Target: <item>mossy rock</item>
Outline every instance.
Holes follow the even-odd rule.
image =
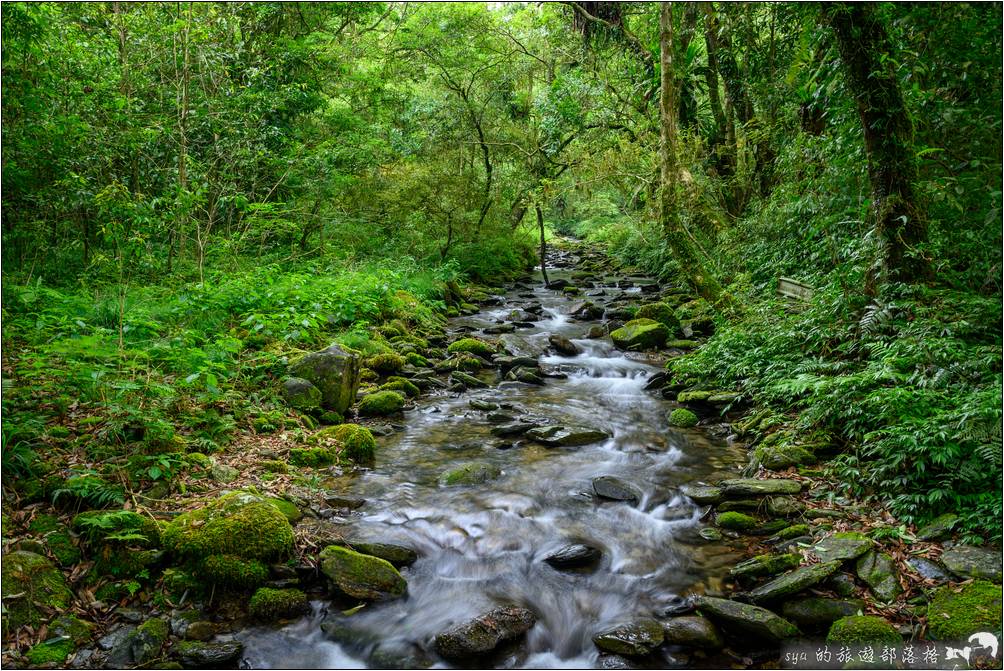
[[[93,554],[94,562],[92,574],[102,576],[110,576],[116,578],[132,578],[150,570],[160,562],[163,553],[157,550],[139,550],[117,543],[109,543],[102,546]]]
[[[717,525],[721,528],[734,531],[745,532],[750,532],[757,528],[759,522],[753,517],[739,512],[731,511],[718,514],[716,520]]]
[[[81,553],[70,535],[66,526],[60,522],[58,518],[52,515],[43,514],[35,517],[29,525],[29,531],[35,535],[43,539],[48,549],[57,560],[60,566],[67,567],[80,562]]]
[[[776,575],[795,568],[800,564],[801,559],[800,555],[793,553],[787,553],[778,555],[768,554],[758,555],[740,563],[733,567],[730,572],[732,576],[739,579],[768,577]]]
[[[772,444],[762,444],[756,447],[753,453],[753,460],[758,464],[770,470],[783,470],[793,466],[814,464],[818,461],[814,454],[801,446],[785,442],[779,442]]]
[[[132,511],[98,511],[82,512],[74,517],[71,523],[71,528],[91,545],[97,546],[107,543],[112,536],[128,536],[128,544],[137,547],[152,549],[161,547],[161,525],[156,520]]]
[[[2,628],[5,635],[26,625],[37,627],[46,617],[46,608],[64,612],[73,600],[73,594],[67,586],[63,574],[45,557],[31,552],[15,551],[4,555],[0,586],[5,609]]]
[[[778,540],[788,540],[802,536],[806,536],[810,534],[810,527],[805,524],[796,524],[785,528],[778,532],[775,536]]]
[[[495,352],[495,347],[486,342],[476,338],[462,338],[450,344],[446,351],[450,353],[468,353],[487,358],[490,358]]]
[[[69,655],[74,651],[76,646],[73,641],[60,637],[56,637],[35,645],[26,653],[25,657],[32,666],[40,666],[53,664],[61,667]]]
[[[413,398],[420,395],[420,389],[413,383],[403,378],[398,378],[389,381],[378,388],[382,391],[394,391],[403,393],[407,396]]]
[[[670,336],[669,329],[664,325],[654,320],[645,318],[631,320],[610,334],[614,344],[618,349],[627,350],[641,350],[662,347]]]
[[[496,479],[501,475],[501,470],[497,465],[487,462],[474,462],[464,464],[445,473],[441,479],[442,484],[449,486],[471,485],[480,484]]]
[[[321,413],[318,417],[318,420],[320,424],[328,426],[333,425],[337,425],[343,423],[344,419],[343,415],[337,412],[329,410]]]
[[[787,601],[782,606],[781,613],[784,617],[793,622],[804,632],[814,632],[826,630],[836,621],[842,618],[862,613],[866,605],[862,599],[850,599],[846,600],[809,596]]]
[[[268,499],[287,519],[292,524],[294,524],[303,518],[303,512],[293,503],[285,499],[274,497]]]
[[[289,465],[287,462],[278,460],[263,460],[260,464],[262,470],[272,473],[280,473],[284,474],[289,472]]]
[[[359,415],[370,417],[386,416],[399,412],[404,406],[406,402],[405,396],[395,391],[378,391],[367,395],[360,402],[358,408]]]
[[[338,546],[328,546],[319,555],[321,571],[326,575],[338,591],[350,597],[371,601],[379,601],[398,598],[404,595],[407,589],[407,582],[390,563],[382,559],[359,553],[347,548]]]
[[[223,554],[207,556],[202,562],[197,577],[207,584],[216,585],[224,589],[234,591],[242,591],[252,589],[261,585],[268,579],[268,568],[261,562],[257,560],[247,560],[235,555]]]
[[[711,390],[688,390],[686,391],[682,391],[677,394],[677,402],[682,403],[702,403],[707,401],[718,392]]]
[[[385,375],[396,373],[402,369],[406,363],[405,358],[399,354],[393,353],[382,353],[365,359],[364,364],[366,367],[380,374]]]
[[[430,361],[424,356],[415,352],[410,352],[404,356],[407,363],[418,368],[426,368],[430,366]]]
[[[355,397],[359,382],[360,369],[359,356],[354,352],[336,345],[332,345],[324,350],[308,354],[300,359],[291,363],[289,367],[289,375],[309,381],[321,392],[321,402],[324,408],[343,413],[351,404]]]
[[[854,616],[843,617],[832,624],[825,641],[830,644],[853,646],[857,645],[898,644],[902,643],[902,637],[890,623],[881,617],[873,616]]]
[[[695,427],[699,420],[696,414],[689,410],[684,408],[677,408],[670,413],[668,419],[670,425],[675,427],[684,428]]]
[[[180,515],[167,526],[163,534],[164,547],[173,555],[181,559],[200,559],[217,554],[230,554],[243,558],[268,562],[283,558],[291,552],[293,544],[293,530],[288,520],[274,505],[262,497],[246,492],[233,492],[214,501],[203,508]]]
[[[304,592],[297,589],[282,589],[260,588],[252,596],[249,603],[249,613],[253,618],[264,621],[273,621],[279,619],[293,618],[304,614],[309,611],[309,603]]]
[[[60,616],[49,625],[49,631],[54,635],[70,639],[76,645],[82,645],[88,642],[92,639],[96,624],[81,619],[71,614],[65,614]]]
[[[357,424],[349,423],[323,429],[309,437],[308,442],[320,445],[333,446],[348,458],[357,463],[368,464],[373,462],[375,457],[376,443],[372,434],[367,428]]]
[[[945,641],[966,641],[970,635],[980,632],[994,633],[1000,638],[1002,618],[1002,587],[985,580],[976,580],[960,587],[945,586],[935,592],[928,609],[928,629],[931,639]]]
[[[304,378],[294,377],[289,377],[282,382],[282,393],[287,405],[295,409],[303,411],[310,411],[321,407],[322,393],[314,384]]]
[[[328,466],[337,463],[338,459],[336,453],[329,449],[321,447],[315,448],[291,448],[289,455],[289,463],[294,466],[298,466],[314,468]]]
[[[669,330],[669,336],[677,334],[680,330],[680,322],[675,313],[674,309],[664,302],[656,302],[643,305],[640,307],[635,315],[637,319],[646,318],[656,321],[666,326]]]

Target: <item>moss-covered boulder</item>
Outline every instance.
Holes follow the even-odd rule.
[[[309,611],[309,603],[305,593],[297,589],[282,589],[260,588],[252,596],[249,603],[249,613],[253,618],[264,621],[270,621],[296,617],[304,614]]]
[[[677,408],[670,412],[668,418],[669,424],[674,427],[687,428],[695,426],[698,422],[698,418],[696,414],[689,410],[684,408]]]
[[[418,558],[418,552],[408,547],[387,543],[363,541],[351,539],[341,543],[363,554],[380,558],[399,568],[413,564]]]
[[[833,623],[829,630],[826,640],[829,644],[845,645],[849,646],[864,645],[901,644],[902,638],[893,625],[881,617],[873,616],[859,616],[855,615],[842,618]]]
[[[322,393],[316,386],[306,379],[297,377],[289,377],[282,382],[282,394],[288,406],[301,411],[309,412],[321,407]]]
[[[782,605],[781,613],[784,617],[795,623],[803,632],[816,632],[828,630],[833,623],[842,618],[858,614],[864,610],[865,604],[863,600],[857,599],[837,599],[808,596],[787,601]]]
[[[333,545],[324,549],[319,556],[321,570],[338,592],[350,597],[370,601],[380,601],[398,598],[404,595],[407,589],[407,583],[398,571],[386,560],[363,554],[347,548]]]
[[[453,661],[462,661],[483,656],[495,650],[502,642],[518,638],[528,631],[536,623],[536,617],[531,611],[517,606],[509,605],[499,607],[456,626],[435,636],[434,645],[437,652],[446,659]]]
[[[894,561],[890,555],[873,550],[869,550],[856,561],[856,573],[863,582],[868,585],[875,596],[881,603],[888,603],[896,599],[903,591],[899,581],[899,572]]]
[[[953,529],[959,520],[958,516],[953,513],[946,513],[939,516],[918,530],[916,536],[918,540],[927,541],[932,541],[941,540],[950,537]]]
[[[324,408],[343,414],[353,402],[359,385],[360,363],[358,355],[338,345],[334,344],[324,350],[307,355],[289,365],[289,375],[309,381],[321,392],[321,403]]]
[[[330,449],[323,447],[314,447],[312,448],[291,448],[289,454],[289,463],[294,466],[299,466],[313,468],[328,466],[337,463],[338,459],[336,452]]]
[[[75,647],[73,641],[60,637],[54,637],[31,647],[28,651],[25,656],[29,663],[33,666],[42,666],[49,665],[62,666],[68,656],[74,651]]]
[[[681,616],[671,618],[663,623],[664,639],[667,644],[707,650],[717,650],[723,647],[724,643],[722,636],[717,627],[707,618],[696,616]]]
[[[798,481],[786,479],[770,479],[740,478],[738,479],[730,479],[721,481],[718,486],[722,489],[724,497],[732,499],[776,495],[789,495],[798,494],[801,490],[801,485]]]
[[[293,530],[288,520],[273,504],[263,497],[245,492],[232,492],[201,508],[178,516],[165,529],[163,535],[164,548],[177,558],[183,560],[200,560],[212,555],[233,555],[241,558],[269,562],[285,557],[291,552],[293,544]]]
[[[826,579],[835,573],[840,567],[840,561],[830,562],[803,566],[780,576],[750,591],[749,597],[754,603],[761,604],[774,602],[797,593]]]
[[[673,308],[664,302],[656,302],[643,305],[638,309],[635,317],[639,319],[644,318],[651,319],[665,325],[669,331],[670,336],[674,336],[680,332],[680,323]]]
[[[874,542],[866,536],[858,532],[839,532],[821,540],[811,551],[823,562],[834,561],[845,561],[856,559],[874,547]]]
[[[232,668],[240,657],[244,647],[242,642],[238,641],[205,642],[197,641],[179,641],[171,648],[174,654],[185,668],[197,669]]]
[[[378,390],[385,391],[394,391],[405,394],[407,397],[414,398],[420,395],[420,389],[413,383],[407,379],[396,376],[391,376],[395,379],[391,379],[386,383],[380,386]]]
[[[4,556],[0,581],[4,610],[2,618],[2,628],[4,636],[25,625],[36,627],[47,617],[48,610],[65,611],[74,598],[62,574],[46,557],[28,551],[13,551]]]
[[[727,599],[703,596],[695,599],[695,606],[705,616],[722,625],[742,632],[756,639],[775,643],[799,636],[799,631],[795,625],[767,609]]]
[[[405,396],[397,391],[379,391],[368,394],[361,400],[358,406],[358,415],[366,417],[375,417],[391,415],[400,411],[404,406],[406,402]]]
[[[287,519],[290,523],[294,525],[303,518],[304,514],[297,505],[286,499],[275,497],[269,497],[268,499]]]
[[[136,628],[130,631],[123,637],[117,641],[108,653],[106,664],[109,668],[119,668],[151,665],[161,657],[161,653],[170,633],[170,629],[167,622],[158,618],[151,618]]]
[[[495,348],[487,342],[474,338],[462,338],[450,344],[446,351],[450,353],[468,353],[487,358],[490,358],[495,352]]]
[[[365,359],[364,364],[367,368],[381,375],[391,375],[401,370],[406,364],[406,359],[402,355],[391,352],[386,352],[371,356]]]
[[[817,460],[814,454],[802,446],[782,441],[768,444],[757,445],[753,453],[753,461],[757,464],[771,470],[783,470],[793,466],[814,464]]]
[[[770,554],[757,555],[733,567],[730,572],[732,576],[738,579],[748,579],[770,577],[793,569],[799,566],[801,559],[800,555],[792,553],[774,555]]]
[[[649,619],[643,619],[617,626],[593,636],[593,643],[601,650],[615,654],[630,656],[643,656],[649,654],[661,645],[664,640],[663,626],[657,621]]]
[[[759,524],[756,518],[736,511],[730,511],[719,513],[716,518],[717,525],[721,528],[733,531],[744,532],[751,532],[756,529]]]
[[[309,440],[316,444],[323,444],[336,448],[342,454],[357,463],[368,464],[373,462],[375,457],[376,443],[372,434],[367,428],[357,424],[348,423],[326,428],[314,434]]]
[[[261,585],[268,579],[268,567],[263,563],[255,559],[247,559],[231,554],[216,554],[208,556],[202,560],[198,576],[203,582],[231,591],[243,591],[252,589]]]
[[[958,545],[944,552],[941,558],[942,563],[953,573],[964,578],[984,579],[1000,584],[1002,580],[1001,550],[962,545]]]
[[[662,347],[666,342],[670,335],[669,329],[664,325],[652,319],[644,318],[630,320],[623,326],[610,333],[614,346],[622,350],[641,350]]]
[[[1002,618],[1002,587],[985,580],[977,580],[960,587],[944,586],[936,591],[928,607],[928,632],[932,639],[946,641],[966,641],[972,634],[983,632],[995,634],[1000,638]]]
[[[54,515],[40,514],[35,517],[29,525],[29,531],[37,537],[42,539],[49,550],[56,559],[60,566],[67,567],[79,562],[81,558],[81,552],[74,542],[67,527]]]
[[[495,479],[501,476],[501,469],[496,465],[489,462],[471,462],[447,471],[441,478],[441,483],[446,486],[458,486],[482,484]]]
[[[91,546],[97,546],[109,542],[110,538],[124,538],[131,546],[151,549],[161,547],[161,525],[156,520],[132,511],[121,510],[117,511],[105,511],[98,510],[83,512],[75,516],[71,523],[71,528]]]

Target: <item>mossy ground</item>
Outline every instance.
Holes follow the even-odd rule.
[[[844,645],[889,644],[898,644],[902,642],[902,637],[890,623],[882,618],[874,616],[848,616],[834,622],[830,629],[826,639],[828,643]]]
[[[1000,634],[1002,619],[1002,587],[987,581],[977,580],[960,587],[945,586],[939,589],[931,600],[928,610],[928,630],[931,637],[936,640],[951,641],[964,641],[973,633],[986,632]]]

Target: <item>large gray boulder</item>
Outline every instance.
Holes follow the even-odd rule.
[[[970,546],[958,545],[945,552],[941,557],[941,561],[951,572],[964,578],[986,579],[998,583],[1002,583],[1002,556],[1000,550]]]
[[[358,355],[334,344],[326,349],[309,354],[290,364],[288,371],[291,377],[301,378],[313,384],[321,393],[321,403],[324,408],[344,413],[355,400],[360,378],[360,361]]]

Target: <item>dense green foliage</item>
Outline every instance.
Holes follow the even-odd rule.
[[[606,6],[603,22],[576,4],[378,3],[3,4],[3,473],[25,501],[47,500],[68,510],[121,507],[131,497],[192,471],[211,472],[211,458],[240,436],[342,423],[342,416],[292,412],[278,396],[288,360],[336,341],[363,353],[367,373],[381,379],[359,409],[371,417],[396,413],[419,389],[392,376],[404,366],[428,364],[426,330],[465,308],[467,282],[495,285],[532,267],[540,243],[555,231],[603,243],[621,262],[678,284],[715,277],[728,294],[715,304],[642,306],[647,335],[622,332],[624,348],[679,342],[679,317],[714,318],[714,336],[671,364],[674,377],[742,391],[764,416],[752,436],[788,429],[836,446],[830,471],[853,496],[884,501],[903,522],[921,523],[947,510],[957,511],[968,540],[1001,538],[1001,7],[987,4],[879,4],[868,10],[888,39],[863,47],[902,99],[903,137],[916,213],[927,235],[906,253],[931,272],[871,285],[883,253],[868,166],[878,158],[865,144],[856,91],[827,13],[815,5],[672,3],[675,42],[660,44],[660,11],[655,3]],[[659,51],[675,54],[674,214],[702,260],[680,265],[659,218],[660,168]],[[372,441],[340,441],[338,445],[299,450],[297,463],[372,462]],[[804,310],[774,296],[782,275],[816,288]],[[85,534],[140,532],[103,516],[85,524]],[[449,352],[490,356],[495,345],[470,338],[453,344]],[[480,358],[456,356],[452,365],[477,371]]]

